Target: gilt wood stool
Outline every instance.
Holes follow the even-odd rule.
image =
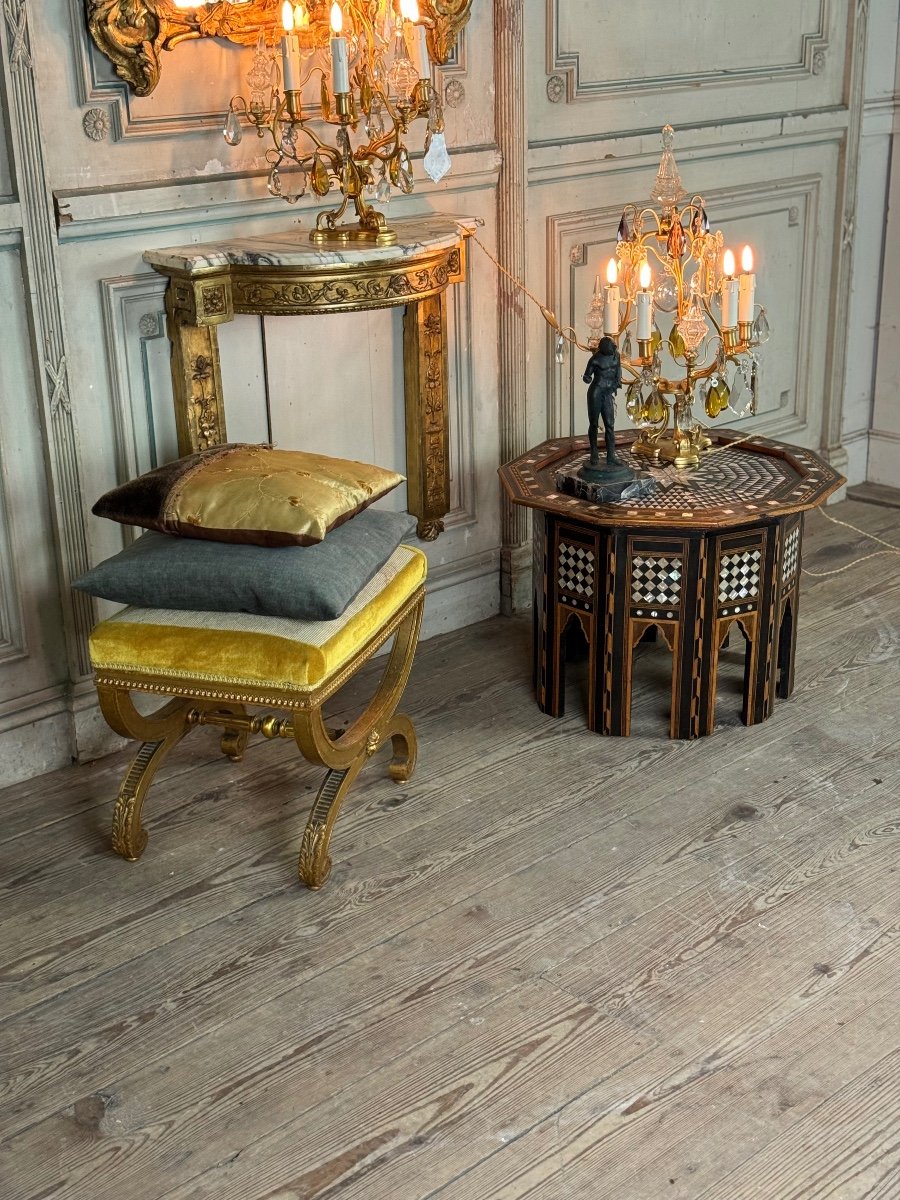
[[[90,652],[102,714],[116,733],[142,742],[122,782],[113,814],[112,848],[128,861],[140,858],[148,838],[140,820],[143,803],[158,768],[181,739],[199,724],[222,727],[221,750],[234,761],[240,761],[250,734],[294,739],[306,760],[328,768],[305,827],[299,857],[299,879],[313,890],[322,886],[331,871],[329,848],[332,831],[347,792],[366,761],[390,738],[393,753],[388,772],[397,783],[409,780],[416,765],[417,742],[411,719],[396,712],[409,675],[421,625],[427,559],[419,549],[402,545],[337,620],[309,622],[246,614],[128,608],[96,626],[90,638]],[[346,730],[335,735],[326,728],[322,707],[393,634],[394,640],[379,685],[367,707]],[[155,693],[173,698],[146,717],[134,705],[131,692]],[[247,706],[267,706],[282,712],[248,715]]]
[[[695,470],[655,468],[652,488],[638,498],[597,504],[561,491],[559,476],[586,459],[587,438],[563,438],[546,442],[499,469],[508,498],[533,509],[534,581],[533,679],[540,710],[557,717],[564,712],[566,635],[574,622],[581,627],[589,651],[588,727],[610,736],[630,734],[633,655],[640,640],[657,630],[673,655],[670,736],[689,739],[714,732],[718,656],[732,629],[738,626],[746,641],[742,718],[748,725],[767,719],[777,698],[788,698],[793,690],[803,511],[822,503],[844,479],[813,452],[757,436],[745,441],[726,429],[710,433],[715,447]],[[622,433],[616,439],[620,456],[638,471],[648,466],[628,449],[636,434]]]

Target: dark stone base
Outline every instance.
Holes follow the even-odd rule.
[[[595,503],[606,503],[637,498],[644,495],[654,487],[655,479],[647,472],[635,471],[626,465],[590,467],[589,460],[585,459],[583,464],[569,464],[555,475],[556,486],[559,491]]]

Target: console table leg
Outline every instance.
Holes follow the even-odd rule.
[[[418,536],[424,540],[435,540],[444,529],[443,519],[450,507],[449,478],[448,385],[446,295],[441,292],[406,306],[404,317],[404,374],[408,491],[408,510],[418,518]]]
[[[177,307],[173,298],[173,287],[171,283],[166,293],[167,332],[172,348],[171,365],[179,456],[183,456],[227,442],[217,331],[216,325],[196,326],[184,309]]]

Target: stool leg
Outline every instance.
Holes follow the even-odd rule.
[[[99,684],[98,693],[101,710],[109,725],[120,735],[140,740],[142,744],[130,765],[121,785],[115,806],[112,824],[112,849],[128,861],[136,861],[144,851],[148,836],[141,824],[143,802],[157,771],[170,752],[192,728],[187,718],[193,702],[187,699],[172,700],[154,713],[146,716],[137,711],[128,692],[121,688]]]
[[[423,603],[421,596],[397,629],[387,665],[375,694],[364,711],[340,737],[333,737],[325,727],[321,706],[294,713],[294,732],[299,749],[309,761],[329,768],[312,807],[303,836],[298,863],[299,878],[310,889],[317,890],[327,881],[332,865],[329,848],[333,828],[350,787],[366,761],[390,738],[393,754],[388,771],[398,783],[410,779],[416,765],[417,741],[410,718],[395,712],[408,680],[421,622]]]

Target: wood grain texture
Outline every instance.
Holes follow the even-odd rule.
[[[123,755],[0,792],[0,1192],[6,1200],[325,1200],[575,1200],[892,1199],[900,1194],[897,979],[900,938],[900,726],[900,577],[888,558],[803,583],[796,692],[764,726],[743,728],[737,695],[723,687],[717,734],[702,743],[670,742],[652,720],[667,701],[655,687],[668,655],[662,645],[642,647],[631,740],[602,739],[584,729],[582,677],[573,670],[565,719],[542,717],[530,694],[530,633],[524,621],[496,620],[422,645],[404,706],[416,717],[423,757],[414,783],[397,787],[374,769],[361,774],[334,841],[335,870],[327,892],[303,893],[293,877],[296,846],[319,776],[284,745],[255,744],[242,765],[224,760],[210,731],[193,734],[166,765],[147,803],[148,850],[139,864],[121,862],[108,851],[108,824]],[[868,550],[859,537],[811,513],[806,527],[804,567],[832,571]],[[891,539],[897,513],[851,501],[828,511]],[[345,724],[367,691],[364,678],[342,696],[333,721]]]

